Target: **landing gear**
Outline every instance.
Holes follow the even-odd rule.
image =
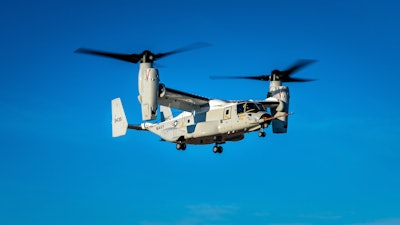
[[[221,146],[215,145],[213,148],[213,152],[215,153],[219,153],[219,154],[223,152],[223,147]]]
[[[178,143],[180,142],[176,143],[176,149],[179,150],[184,150],[182,151],[186,150],[186,144],[184,143]]]
[[[185,140],[183,136],[181,136],[181,138],[180,136],[176,142],[176,149],[178,150],[182,150],[182,151],[186,150],[186,145]]]
[[[213,152],[215,153],[219,153],[219,154],[223,152],[223,147],[218,145],[219,144],[221,144],[226,143],[222,140],[222,136],[215,136],[214,135],[213,140],[215,144],[213,148]]]
[[[259,133],[258,131],[258,136],[261,137],[265,137],[266,136],[266,132],[264,132],[264,127],[265,129],[268,125],[269,124],[265,124],[261,125],[261,127]]]

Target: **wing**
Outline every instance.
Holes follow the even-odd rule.
[[[173,108],[190,112],[196,110],[194,111],[198,111],[202,109],[209,108],[209,103],[210,99],[208,98],[203,97],[191,94],[165,87],[165,90],[158,99],[158,104],[169,107]]]
[[[264,108],[268,109],[266,108],[276,108],[279,104],[279,100],[275,98],[271,97],[268,98],[264,100],[260,100],[254,101],[260,103],[264,106]]]

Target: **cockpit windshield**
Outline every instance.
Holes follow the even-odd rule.
[[[237,104],[237,113],[248,113],[250,112],[255,113],[261,111],[265,111],[265,110],[262,104],[258,103],[250,102],[244,102],[246,103],[241,103]]]

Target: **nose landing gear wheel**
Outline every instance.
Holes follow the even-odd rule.
[[[219,153],[219,154],[223,152],[223,150],[222,146],[217,146],[216,144],[213,148],[213,152],[215,153]]]

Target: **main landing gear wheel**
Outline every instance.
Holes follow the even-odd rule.
[[[265,137],[266,136],[266,132],[260,131],[258,134],[259,137]]]
[[[217,145],[213,147],[213,152],[215,153],[219,153],[219,154],[223,152],[223,147],[221,146],[217,146]]]
[[[177,143],[176,145],[176,149],[179,150],[184,150],[182,151],[186,150],[186,144],[184,143]]]

